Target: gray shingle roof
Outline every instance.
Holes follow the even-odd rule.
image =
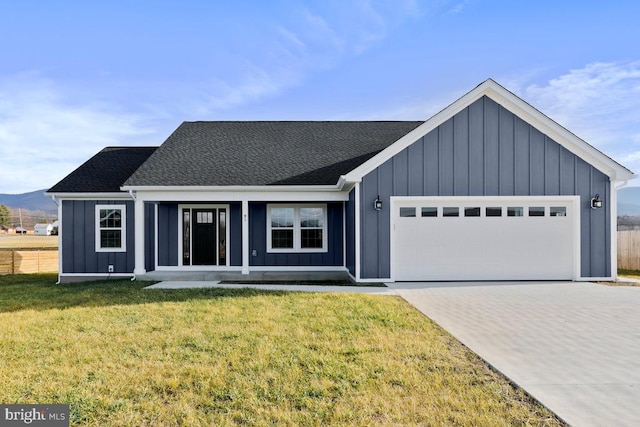
[[[337,183],[340,176],[352,170],[424,122],[379,121],[357,122],[327,121],[322,122],[310,121],[293,122],[277,121],[273,122],[184,122],[123,184],[129,186],[218,186],[241,185],[329,185]]]
[[[143,164],[158,147],[106,147],[47,191],[53,193],[78,193],[88,192],[92,193],[111,192],[119,192],[124,181],[142,164]]]

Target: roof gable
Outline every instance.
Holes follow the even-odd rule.
[[[122,183],[143,163],[147,160],[158,147],[106,147],[48,190],[47,193],[105,193],[120,192]]]
[[[360,122],[350,121],[303,121],[299,122],[183,122],[165,142],[124,184],[125,188],[183,186],[256,186],[279,185],[336,185],[340,177],[366,161],[420,125],[423,122],[379,121]]]
[[[569,151],[578,156],[607,175],[613,181],[623,181],[635,178],[635,174],[560,125],[508,90],[491,79],[488,79],[416,128],[382,151],[341,178],[345,182],[358,182],[367,174],[454,116],[462,110],[485,96],[491,99],[561,145]]]

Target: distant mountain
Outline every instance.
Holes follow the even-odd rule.
[[[51,212],[57,212],[57,207],[50,197],[45,196],[44,193],[47,189],[42,189],[31,192],[19,194],[0,194],[0,205],[4,205],[11,208],[20,208],[34,211]]]
[[[628,215],[629,216],[640,216],[640,187],[627,187],[619,190],[618,193],[618,216]]]

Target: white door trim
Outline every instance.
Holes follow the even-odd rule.
[[[226,215],[226,249],[227,254],[226,259],[226,264],[223,266],[218,265],[214,266],[206,266],[209,267],[230,267],[230,221],[229,216],[230,208],[230,204],[178,204],[178,267],[183,268],[187,270],[192,269],[199,269],[204,266],[187,266],[183,265],[183,215],[182,213],[183,209],[226,209]],[[192,239],[190,239],[190,244],[192,247]],[[158,247],[156,244],[156,252],[158,251]],[[190,252],[192,255],[192,249],[190,246]],[[190,221],[194,221],[192,217]],[[216,253],[216,259],[218,256]]]

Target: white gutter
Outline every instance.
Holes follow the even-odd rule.
[[[122,191],[190,191],[215,192],[290,192],[301,191],[314,192],[337,191],[341,189],[339,184],[333,184],[331,185],[276,185],[244,186],[240,185],[220,186],[131,186],[124,186],[120,187]]]

